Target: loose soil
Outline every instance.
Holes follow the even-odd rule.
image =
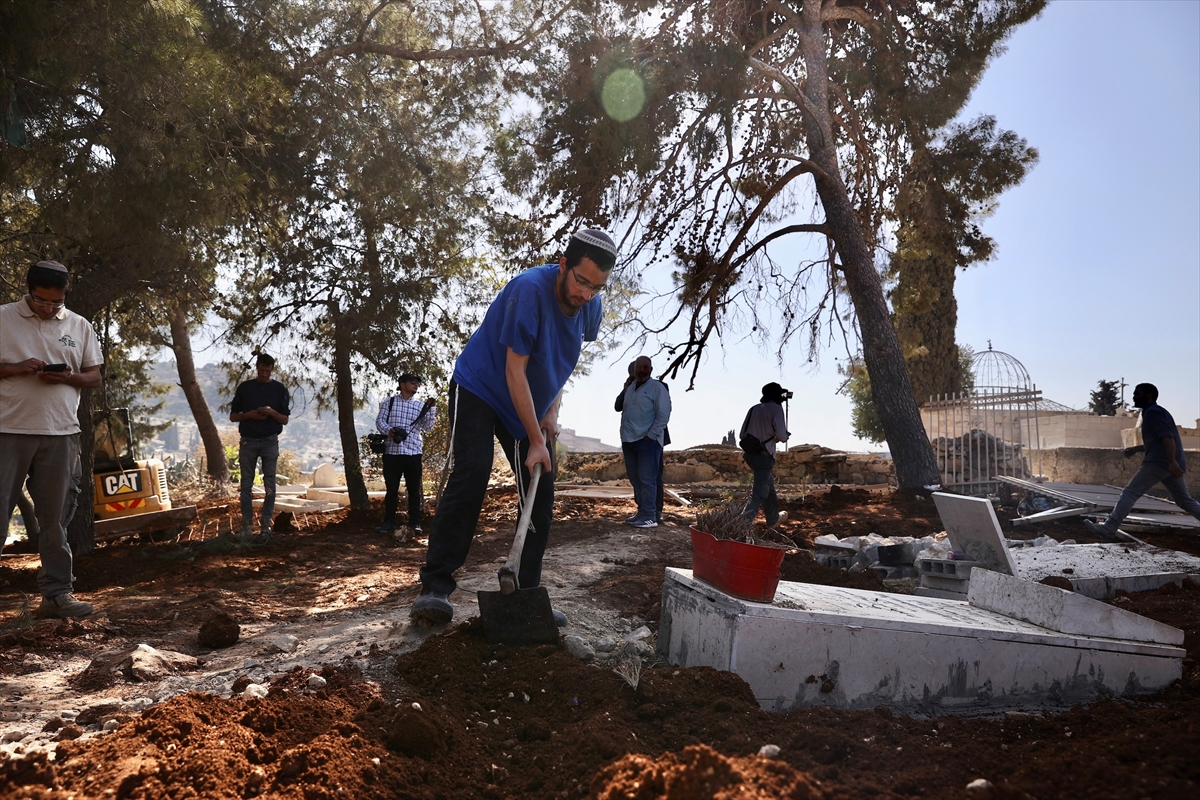
[[[761,711],[739,677],[707,668],[676,669],[652,654],[637,662],[617,648],[585,664],[560,646],[500,647],[484,643],[472,598],[474,590],[495,588],[495,571],[508,548],[516,497],[511,491],[491,492],[455,600],[460,621],[439,632],[412,630],[406,623],[424,553],[422,542],[400,545],[373,530],[378,517],[343,512],[303,521],[281,521],[276,543],[260,549],[237,545],[213,534],[228,523],[228,505],[206,507],[190,541],[170,544],[118,543],[76,559],[77,592],[97,605],[97,614],[80,621],[30,621],[24,597],[35,597],[36,555],[5,553],[0,573],[0,692],[7,752],[20,753],[0,765],[0,798],[606,798],[1059,798],[1192,798],[1200,796],[1200,586],[1191,583],[1115,598],[1115,605],[1186,630],[1184,678],[1156,696],[977,718],[898,716],[883,707],[862,713],[807,708],[780,714]],[[634,510],[628,501],[559,498],[544,579],[555,605],[572,618],[566,632],[596,642],[657,626],[664,567],[690,567],[687,510],[668,507],[667,526],[640,532],[619,523]],[[811,558],[811,540],[822,533],[924,536],[942,529],[928,497],[837,490],[784,502],[791,518],[782,528],[800,546],[784,559],[783,579],[879,590],[900,588],[874,576],[824,569]],[[140,644],[197,657],[197,665],[142,683],[89,665],[98,655]],[[241,627],[239,643],[214,651],[197,644],[198,630],[221,613]],[[1020,530],[1019,534],[1092,541],[1076,521]],[[1200,554],[1196,537],[1168,534],[1145,537],[1154,544]],[[243,696],[251,681],[270,687],[265,698]],[[283,633],[297,637],[294,652],[271,645]],[[991,789],[966,791],[975,779],[990,781]],[[313,674],[325,679],[324,688],[309,688]]]

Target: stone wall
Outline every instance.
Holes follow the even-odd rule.
[[[862,485],[895,483],[892,459],[882,455],[838,452],[818,445],[803,444],[777,454],[775,475],[778,485],[792,485],[806,483],[827,484],[834,483]],[[744,461],[740,448],[727,445],[708,445],[681,450],[665,451],[664,482],[673,485],[694,483],[739,482],[751,479],[751,471]],[[571,452],[559,465],[560,480],[592,480],[602,482],[627,478],[621,453],[579,453]]]
[[[840,483],[860,485],[887,484],[896,485],[893,461],[884,455],[841,452],[806,443],[777,454],[775,473],[777,483],[783,485]],[[1120,449],[1104,448],[1062,447],[1041,451],[1041,474],[1053,482],[1124,486],[1140,466],[1141,454],[1125,459]],[[750,481],[751,473],[738,448],[726,445],[707,445],[683,450],[669,450],[665,452],[664,480],[671,485],[702,483],[742,483]],[[605,482],[627,478],[621,453],[581,453],[571,452],[559,464],[559,481],[575,480]],[[1187,450],[1189,469],[1185,477],[1193,497],[1200,497],[1200,450]],[[1037,472],[1037,456],[1032,453],[1030,467]]]
[[[1101,485],[1106,484],[1123,488],[1142,463],[1142,454],[1137,454],[1130,458],[1125,458],[1121,449],[1109,448],[1086,448],[1074,447],[1045,450],[1041,453],[1042,474],[1050,481],[1055,482]],[[1200,450],[1185,450],[1189,468],[1185,476],[1185,480],[1193,497],[1200,497]],[[1160,485],[1153,493],[1162,494]],[[1036,455],[1033,466],[1036,470]]]
[[[1067,447],[1105,448],[1121,447],[1122,430],[1133,426],[1137,418],[1131,415],[1115,416],[1100,416],[1088,414],[1059,414],[1061,415],[1039,417],[1036,431],[1042,449]]]

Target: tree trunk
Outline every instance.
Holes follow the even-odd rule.
[[[339,430],[342,447],[346,480],[351,508],[369,510],[370,502],[362,472],[359,439],[355,429],[353,383],[350,359],[350,321],[336,310],[333,315],[334,329],[334,358],[337,407]]]
[[[229,482],[229,470],[219,432],[202,390],[197,380],[189,329],[185,312],[180,304],[174,302],[170,308],[171,348],[175,356],[180,384],[198,428],[205,450],[207,473],[211,478],[221,483]]]
[[[870,378],[873,399],[895,464],[898,483],[901,488],[918,488],[938,481],[938,470],[931,445],[925,433],[901,349],[870,248],[841,177],[829,109],[826,49],[820,2],[806,2],[799,31],[807,71],[804,92],[811,104],[804,115],[811,159],[824,173],[815,182],[838,252],[859,325],[866,369]]]
[[[67,539],[73,554],[79,556],[89,554],[95,549],[94,516],[94,487],[93,474],[95,441],[92,405],[93,390],[81,389],[77,415],[80,426],[80,459],[82,474],[80,492],[77,509],[67,528]]]

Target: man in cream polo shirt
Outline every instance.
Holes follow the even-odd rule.
[[[41,567],[36,578],[43,599],[36,613],[41,617],[80,617],[92,614],[93,606],[73,596],[73,558],[62,519],[73,468],[79,453],[79,427],[77,413],[81,389],[100,387],[102,359],[94,329],[87,320],[64,307],[69,278],[66,267],[55,261],[42,261],[27,270],[27,294],[19,301],[0,306],[0,509],[7,515],[27,475],[41,533],[40,544]]]

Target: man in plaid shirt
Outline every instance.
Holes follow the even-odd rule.
[[[382,403],[376,419],[376,427],[379,432],[388,436],[382,460],[386,490],[384,520],[376,532],[388,534],[396,532],[396,515],[400,477],[404,477],[408,502],[408,525],[401,538],[407,539],[421,533],[422,503],[423,499],[422,468],[423,434],[432,429],[435,421],[435,399],[418,400],[414,397],[420,385],[420,378],[412,373],[405,373],[399,377],[400,392]]]

